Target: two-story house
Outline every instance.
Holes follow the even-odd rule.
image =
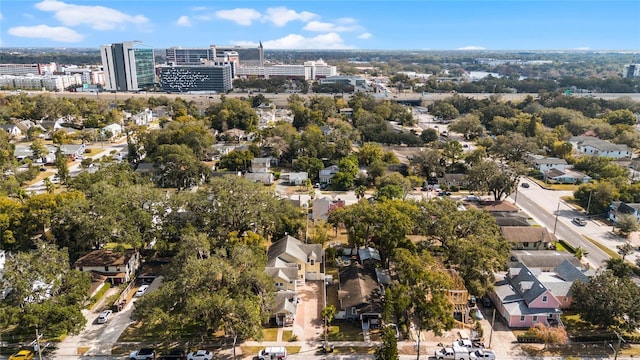
[[[533,167],[543,173],[548,170],[553,169],[557,169],[561,171],[572,168],[572,165],[569,165],[565,159],[556,158],[554,157],[544,157],[542,158],[536,158],[531,161]]]
[[[620,201],[613,201],[609,207],[609,211],[608,218],[615,223],[619,223],[620,216],[625,215],[630,215],[635,217],[640,222],[640,203],[627,203]]]
[[[502,235],[512,247],[513,250],[544,250],[549,249],[551,245],[557,241],[556,235],[548,231],[546,227],[514,226],[502,226],[501,231]]]
[[[288,235],[273,243],[269,248],[267,254],[268,259],[266,268],[296,269],[296,279],[299,284],[304,284],[305,280],[322,280],[324,277],[324,270],[322,266],[324,258],[324,251],[321,244],[306,244],[291,236]],[[288,270],[282,274],[289,278],[291,273]]]
[[[332,179],[339,171],[339,167],[336,165],[332,165],[330,166],[325,168],[319,171],[319,180],[321,184],[331,184]]]
[[[605,140],[590,136],[575,136],[568,141],[572,144],[579,154],[613,158],[617,159],[622,158],[631,158],[632,152],[628,146],[623,144],[615,144]]]
[[[506,273],[497,273],[493,291],[489,295],[497,310],[506,321],[509,327],[522,328],[528,328],[537,323],[542,323],[547,326],[560,323],[561,303],[554,295],[537,277],[534,272],[521,263],[508,269]]]
[[[340,319],[356,319],[362,321],[363,328],[368,328],[370,319],[376,321],[381,317],[382,303],[382,288],[378,281],[378,277],[374,267],[370,266],[366,266],[356,263],[350,265],[341,267],[339,273],[339,283],[338,294],[339,308],[335,318]]]
[[[134,278],[136,272],[140,266],[140,256],[137,250],[127,250],[123,252],[119,252],[101,249],[92,251],[79,258],[73,265],[72,268],[80,271],[99,274],[104,276],[113,284],[120,284],[129,282]]]

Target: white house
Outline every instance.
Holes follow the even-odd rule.
[[[320,183],[323,184],[330,184],[335,174],[339,172],[339,167],[336,165],[332,165],[324,169],[320,170],[319,175]]]
[[[148,108],[147,108],[141,112],[136,114],[132,114],[124,111],[124,115],[127,120],[139,126],[145,126],[149,124],[153,119],[153,111]]]
[[[123,132],[123,127],[119,124],[114,124],[116,123],[105,126],[101,130],[101,135],[106,136],[111,133],[111,137],[107,140],[112,140],[119,137]]]
[[[135,276],[136,272],[140,266],[140,257],[138,252],[134,250],[127,250],[123,253],[106,250],[95,250],[79,258],[73,265],[73,269],[85,272],[97,273],[105,276],[114,284],[119,284],[131,281]]]
[[[621,144],[615,144],[605,140],[589,136],[577,136],[570,139],[570,143],[575,147],[580,154],[614,158],[618,159],[621,158],[631,158],[632,152],[627,145]]]
[[[533,166],[536,169],[542,172],[549,170],[554,168],[563,171],[564,171],[573,167],[567,163],[565,159],[563,159],[552,157],[546,157],[532,160]]]
[[[4,125],[0,125],[0,129],[4,130],[10,137],[15,137],[13,138],[22,137],[23,135],[21,128],[14,124],[2,124]]]

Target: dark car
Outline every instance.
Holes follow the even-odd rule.
[[[492,303],[489,297],[485,295],[481,299],[482,305],[486,308],[490,308],[492,307]]]
[[[165,354],[160,355],[160,360],[172,360],[177,359],[182,360],[186,359],[187,355],[184,349],[181,349],[177,348],[179,349],[174,349]]]
[[[523,182],[521,185],[521,187],[525,188],[529,188],[530,187],[529,183],[527,183]]]

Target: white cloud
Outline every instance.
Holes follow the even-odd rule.
[[[311,22],[307,23],[303,29],[304,30],[318,32],[328,32],[332,31],[335,27],[335,24],[326,22],[314,21],[309,21]]]
[[[253,21],[260,19],[262,15],[257,11],[253,9],[247,8],[238,8],[230,10],[220,10],[215,13],[216,17],[223,19],[232,21],[238,24],[243,26],[247,26],[251,25]]]
[[[3,20],[3,16],[1,12],[0,15],[0,20]]]
[[[299,13],[294,10],[289,9],[285,7],[275,7],[273,8],[268,8],[263,18],[264,21],[272,22],[275,26],[281,27],[292,21],[299,21],[306,22],[318,16],[312,12],[303,11]]]
[[[309,38],[296,34],[290,34],[284,37],[274,40],[262,41],[263,45],[265,49],[347,49],[354,48],[351,46],[347,46],[339,34],[335,33],[328,33]]]
[[[45,0],[36,4],[35,7],[40,10],[54,13],[54,17],[62,23],[67,26],[88,25],[92,28],[98,30],[110,30],[128,23],[137,25],[146,24],[149,20],[143,15],[130,15],[122,12],[115,9],[102,6],[91,6],[70,4],[56,0]]]
[[[369,39],[373,36],[372,34],[368,32],[365,32],[357,36],[358,39]]]
[[[465,47],[459,48],[456,50],[486,50],[486,48],[479,46],[467,46]]]
[[[34,38],[42,38],[60,42],[79,42],[83,40],[83,36],[75,31],[65,27],[53,27],[46,25],[39,25],[35,26],[22,26],[10,28],[7,32],[11,35],[19,37]]]
[[[589,47],[577,47],[579,48],[575,48],[572,50],[579,51],[588,51],[592,49]]]
[[[198,7],[193,7],[192,10],[195,11],[202,11],[207,10],[207,7],[203,6],[196,6]]]
[[[187,16],[180,16],[176,22],[176,25],[180,26],[189,27],[191,26],[191,22],[189,17]]]
[[[352,18],[341,18],[333,22],[310,21],[304,26],[303,30],[315,32],[342,32],[355,31],[359,29],[361,30],[361,27],[357,25],[357,21]]]

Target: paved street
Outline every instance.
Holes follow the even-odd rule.
[[[566,241],[576,247],[580,246],[588,251],[586,259],[593,267],[600,267],[609,256],[590,241],[583,237],[586,236],[606,246],[613,251],[617,251],[616,246],[624,244],[625,239],[612,233],[612,227],[598,220],[589,220],[584,227],[573,224],[571,220],[576,217],[584,217],[584,213],[575,209],[569,204],[562,200],[562,197],[574,195],[571,191],[564,191],[548,190],[541,187],[534,182],[523,178],[520,183],[525,182],[530,184],[529,188],[518,187],[517,200],[514,192],[509,199],[535,220],[539,224],[544,226],[553,232],[555,227],[557,237]],[[632,261],[639,255],[637,251],[627,257]]]

